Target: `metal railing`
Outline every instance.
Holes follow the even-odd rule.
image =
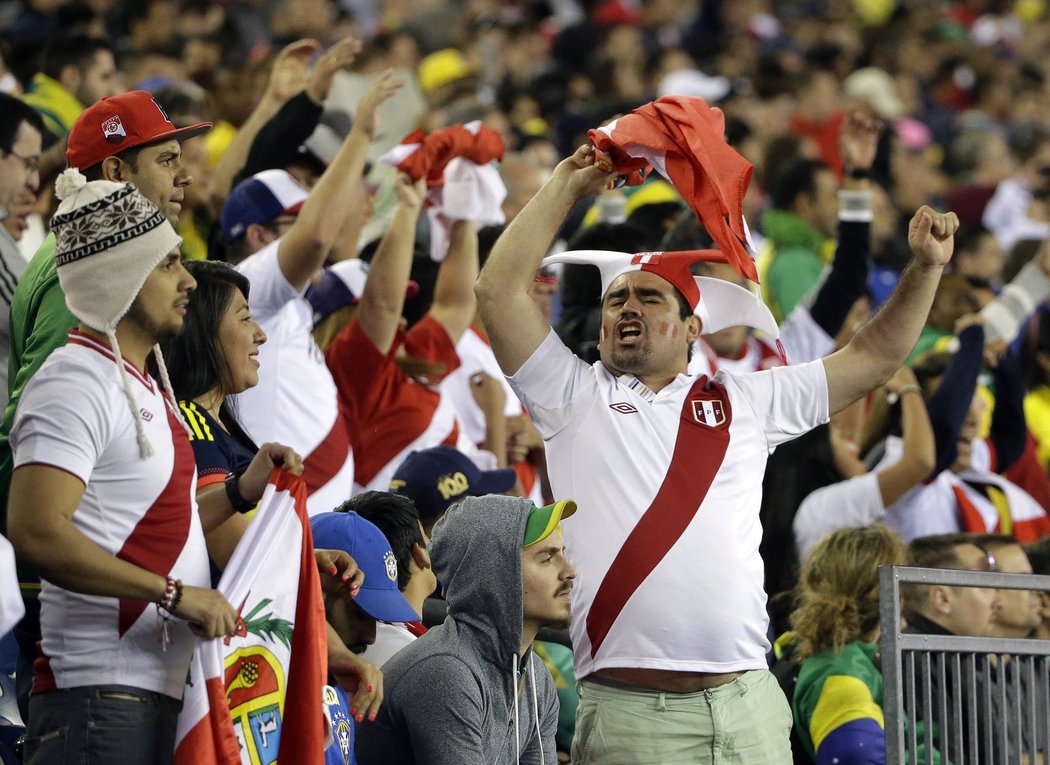
[[[887,765],[1033,765],[1044,762],[1050,765],[1050,640],[1041,640],[902,633],[901,584],[1050,591],[1050,576],[886,566],[880,569],[881,666],[884,683],[883,701]]]

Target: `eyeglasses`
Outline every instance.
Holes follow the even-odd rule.
[[[12,150],[0,148],[1,150],[19,160],[23,165],[27,173],[31,173],[39,171],[40,156],[35,156],[27,157],[19,154]]]

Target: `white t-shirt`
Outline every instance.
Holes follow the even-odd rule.
[[[763,668],[768,647],[762,560],[759,555],[761,483],[768,455],[776,446],[828,420],[827,378],[820,362],[737,376],[720,371],[715,378],[680,376],[655,395],[632,376],[614,377],[600,363],[590,366],[576,358],[552,332],[511,380],[547,444],[548,467],[555,497],[576,499],[579,511],[562,525],[569,554],[578,572],[573,592],[572,635],[578,679],[605,667],[630,667],[718,673]]]
[[[45,464],[70,473],[85,484],[85,492],[71,519],[76,528],[105,551],[163,576],[170,575],[189,586],[209,587],[209,563],[195,498],[196,472],[193,452],[174,405],[166,401],[159,385],[125,362],[134,396],[155,455],[143,460],[137,442],[135,425],[109,346],[73,330],[65,347],[55,350],[25,388],[11,434],[15,468],[30,464]],[[41,592],[42,658],[35,665],[34,692],[118,683],[181,699],[194,639],[186,623],[173,618],[174,643],[162,649],[155,605],[149,602],[74,593],[43,580]]]
[[[276,442],[290,446],[304,457],[304,477],[308,487],[308,510],[311,515],[332,510],[351,496],[354,477],[354,463],[344,419],[340,414],[336,388],[322,353],[312,336],[312,310],[307,300],[285,278],[278,265],[278,239],[236,266],[250,281],[249,308],[269,339],[259,348],[259,384],[235,397],[238,415],[247,431],[257,443]]]
[[[376,639],[374,643],[366,648],[362,655],[365,659],[381,668],[391,658],[402,649],[417,639],[402,623],[393,623],[377,622],[376,629]]]
[[[464,332],[456,346],[456,352],[460,359],[460,366],[446,377],[439,386],[442,396],[452,402],[461,430],[473,444],[479,445],[486,441],[486,422],[485,415],[474,399],[471,387],[471,377],[481,371],[495,378],[502,386],[506,395],[504,413],[506,417],[520,416],[523,412],[521,404],[503,375],[491,347],[474,328],[470,327]]]
[[[808,495],[800,505],[793,521],[795,541],[800,560],[804,560],[812,548],[824,535],[840,528],[861,528],[882,519],[885,512],[876,472],[870,472],[817,489]]]

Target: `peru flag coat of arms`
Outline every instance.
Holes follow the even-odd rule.
[[[321,691],[327,678],[325,616],[306,505],[306,489],[301,479],[276,468],[253,519],[222,575],[218,588],[238,611],[237,632],[232,638],[198,639],[191,663],[176,738],[175,765],[269,765],[276,762],[322,762],[324,758],[324,728]]]

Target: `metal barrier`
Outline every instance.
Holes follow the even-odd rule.
[[[1032,765],[1050,762],[1050,640],[969,637],[902,633],[900,585],[907,584],[1050,591],[1050,576],[888,566],[880,568],[880,644],[887,765]]]

